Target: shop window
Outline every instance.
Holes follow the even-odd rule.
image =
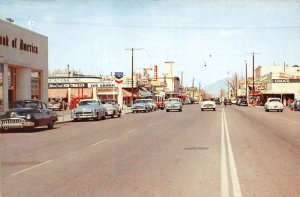
[[[12,108],[13,104],[14,100],[15,102],[16,96],[16,68],[11,66],[9,66],[8,69],[8,94],[9,108]]]
[[[3,64],[0,64],[0,111],[3,112],[4,110],[4,102],[3,87],[3,76],[4,68]]]
[[[32,70],[31,73],[31,99],[41,99],[41,72],[39,71]]]

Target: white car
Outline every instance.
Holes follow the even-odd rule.
[[[216,111],[216,105],[215,101],[210,101],[209,100],[201,102],[201,111],[208,109],[213,109],[211,110]]]
[[[284,108],[283,104],[282,103],[280,98],[268,98],[267,101],[264,106],[265,111],[268,112],[271,110],[275,110],[279,112],[282,112]]]

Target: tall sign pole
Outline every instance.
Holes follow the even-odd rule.
[[[252,95],[254,101],[255,91],[255,84],[254,79],[255,81],[254,75],[255,77],[254,68],[254,51],[252,55],[253,59],[253,62],[252,73],[253,71],[252,75],[253,73],[252,80],[253,78],[252,85]]]
[[[246,84],[245,82],[246,86],[246,99],[248,103],[248,79],[247,81],[248,75],[247,70],[248,70],[247,66],[247,62],[245,60],[246,66]]]

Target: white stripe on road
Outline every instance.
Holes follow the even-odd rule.
[[[225,139],[224,124],[224,120],[223,113],[224,109],[222,109],[221,127],[221,196],[224,197],[228,197],[229,195],[228,180],[227,163],[226,148]]]
[[[225,138],[223,142],[222,143],[226,141],[227,142],[226,146],[227,144],[228,155],[229,165],[231,176],[232,183],[233,195],[235,197],[240,197],[242,196],[241,192],[240,185],[237,173],[236,165],[234,159],[234,157],[232,149],[231,142],[229,134],[227,121],[226,119],[226,115],[224,109],[222,111],[222,118],[224,122],[225,134]],[[225,153],[226,155],[226,151],[225,149]]]
[[[110,140],[111,139],[107,139],[100,141],[89,146],[91,147],[95,146],[99,144]]]
[[[126,132],[126,133],[130,133],[136,131],[138,129],[135,129],[131,130]]]
[[[54,160],[49,160],[47,161],[42,163],[28,168],[22,170],[14,173],[12,174],[10,175],[12,176],[16,176],[14,175],[20,174],[27,171],[38,167],[49,163],[53,161]]]

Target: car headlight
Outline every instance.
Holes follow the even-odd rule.
[[[31,115],[29,114],[27,114],[26,117],[26,119],[31,119]]]
[[[10,115],[11,119],[12,118],[18,115],[17,114],[16,112],[12,112]]]

